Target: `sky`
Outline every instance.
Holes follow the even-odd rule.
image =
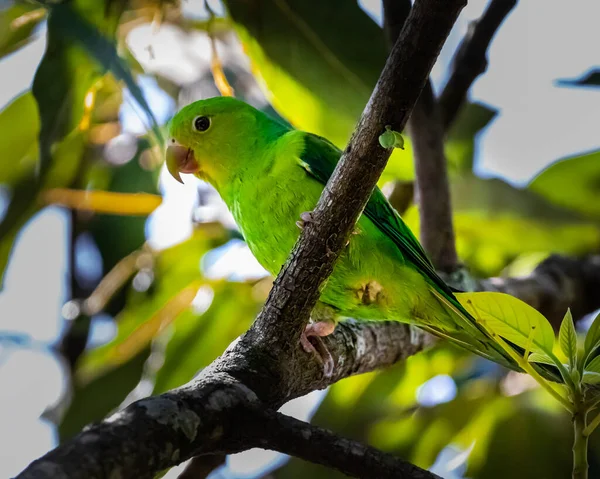
[[[600,146],[600,92],[586,89],[561,88],[555,85],[555,79],[578,76],[600,62],[600,31],[597,27],[600,10],[599,0],[528,0],[520,2],[500,30],[489,49],[489,71],[473,84],[471,98],[499,109],[500,114],[477,139],[476,168],[481,175],[502,177],[516,184],[524,184],[552,161]],[[63,322],[60,312],[66,296],[64,279],[68,264],[66,247],[67,217],[59,208],[49,208],[37,216],[22,233],[7,274],[6,288],[0,294],[0,332],[6,332],[19,340],[10,344],[0,342],[0,384],[4,385],[0,400],[0,443],[11,447],[0,447],[0,478],[15,475],[31,461],[55,445],[56,437],[51,425],[38,417],[47,406],[59,400],[64,389],[61,365],[47,350],[61,332]],[[161,181],[166,195],[164,204],[155,214],[149,226],[150,242],[163,247],[183,239],[192,231],[188,221],[197,185],[189,180],[184,188],[177,186],[166,173]],[[44,50],[44,38],[41,34],[32,44],[0,61],[0,109],[15,96],[28,88]],[[483,0],[471,0],[452,33],[433,72],[434,85],[443,85],[445,68],[457,43],[466,30],[469,20],[478,17],[487,3]],[[244,274],[262,274],[260,269],[243,244],[235,244],[217,263],[215,274],[226,276],[236,274],[238,265],[244,264]],[[230,462],[229,477],[252,477],[247,465],[258,468],[282,458],[272,453],[254,451]],[[195,76],[190,57],[166,47],[160,33],[154,38],[156,59],[176,57],[180,75]],[[165,121],[175,105],[153,89],[151,81],[145,81],[146,92],[157,116]],[[447,401],[453,385],[445,378],[440,378],[434,392],[425,398]],[[288,408],[298,416],[308,418],[320,395],[314,394],[314,400],[291,404]],[[136,134],[143,126],[133,112],[126,108],[122,115],[126,129]],[[377,21],[382,16],[379,0],[362,0],[362,5]],[[27,269],[38,261],[47,264],[42,273],[33,280]],[[197,15],[199,0],[189,0],[183,4]],[[97,337],[110,338],[111,331],[96,331]],[[149,29],[131,35],[147,36]]]

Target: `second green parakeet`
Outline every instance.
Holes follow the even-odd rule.
[[[312,211],[342,152],[325,138],[290,128],[243,102],[229,97],[220,97],[193,102],[175,115],[170,124],[166,163],[171,174],[181,182],[180,173],[192,173],[214,186],[228,206],[250,249],[262,266],[272,274],[277,275],[297,240],[302,222],[311,219],[306,213]],[[499,345],[490,340],[486,332],[460,304],[451,290],[437,274],[418,241],[381,192],[376,188],[324,288],[310,324],[301,340],[306,350],[312,349],[306,336],[323,336],[333,331],[333,320],[344,317],[367,320],[394,320],[413,324],[514,369],[518,366]]]

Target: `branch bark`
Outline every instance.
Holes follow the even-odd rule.
[[[517,4],[517,0],[491,0],[488,7],[480,19],[469,26],[468,32],[458,48],[453,60],[453,70],[439,98],[439,102],[441,114],[441,121],[444,131],[448,130],[466,99],[468,91],[477,77],[487,70],[487,50],[496,32],[506,17]]]
[[[408,126],[408,130],[412,141],[416,178],[416,199],[419,206],[420,230],[420,241],[431,260],[438,270],[447,273],[452,273],[460,266],[456,250],[450,192],[447,168],[447,161],[444,149],[444,135],[438,105],[433,93],[432,84],[429,79],[413,111]]]

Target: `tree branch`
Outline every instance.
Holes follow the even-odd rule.
[[[487,50],[496,32],[506,17],[517,4],[517,0],[491,0],[487,9],[478,21],[471,24],[467,33],[456,52],[452,64],[453,71],[439,98],[439,102],[441,114],[441,121],[444,131],[447,131],[456,117],[460,108],[466,99],[468,91],[475,79],[487,70]]]
[[[429,79],[413,111],[408,126],[408,130],[412,141],[416,178],[416,197],[419,207],[420,229],[420,241],[431,260],[438,270],[450,274],[458,268],[459,262],[456,250],[450,192],[447,168],[447,161],[444,150],[444,136],[438,106],[433,92],[431,83]]]
[[[265,432],[265,436],[259,439],[259,446],[268,449],[277,450],[312,462],[330,467],[349,475],[367,479],[402,479],[406,478],[419,479],[441,479],[436,475],[378,450],[354,441],[339,437],[330,431],[314,426],[285,415],[271,411],[258,411],[256,428],[262,428]]]

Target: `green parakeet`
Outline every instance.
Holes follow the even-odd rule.
[[[214,186],[230,210],[250,249],[262,266],[272,274],[277,275],[297,240],[303,222],[311,219],[308,213],[314,208],[341,155],[341,151],[325,138],[290,128],[243,102],[229,97],[218,97],[195,102],[185,107],[175,115],[170,124],[167,152],[168,171],[181,182],[180,173],[192,173]],[[395,320],[416,325],[439,336],[447,338],[481,355],[514,369],[519,368],[506,352],[488,336],[485,330],[460,304],[449,287],[438,275],[416,238],[387,200],[380,190],[376,188],[324,288],[310,324],[301,340],[306,350],[312,350],[307,336],[323,336],[333,331],[332,319],[343,317],[368,320]]]

